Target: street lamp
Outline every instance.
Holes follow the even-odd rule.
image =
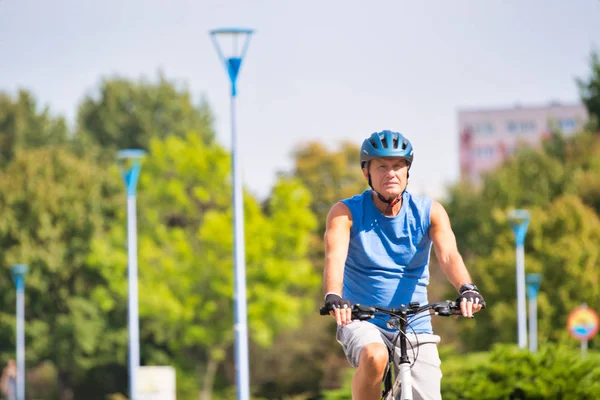
[[[541,280],[541,274],[537,273],[530,273],[526,275],[527,293],[529,300],[529,349],[532,353],[536,351],[538,342],[537,337],[537,296]]]
[[[137,394],[137,384],[136,386],[137,373],[140,362],[139,325],[138,292],[137,249],[136,189],[141,169],[141,159],[146,155],[145,151],[137,149],[120,150],[117,154],[117,162],[127,190],[127,217],[128,239],[128,319],[129,341],[129,379],[130,399],[136,400]]]
[[[25,278],[28,268],[26,264],[16,264],[11,266],[11,274],[16,287],[16,343],[17,373],[17,378],[16,382],[17,386],[16,400],[25,400],[25,331],[24,333],[25,305],[24,293],[25,285]]]
[[[249,400],[248,334],[247,323],[246,288],[244,226],[243,195],[239,153],[235,126],[235,100],[237,93],[236,81],[243,59],[248,47],[250,38],[254,31],[249,29],[237,28],[225,28],[210,30],[210,35],[215,46],[216,50],[228,73],[231,84],[231,125],[232,147],[233,193],[234,217],[234,321],[237,397],[242,400]],[[228,48],[232,52],[225,52],[219,42],[227,41]]]
[[[526,210],[512,210],[508,215],[510,223],[515,235],[516,243],[516,273],[517,295],[518,338],[518,344],[519,348],[526,348],[527,344],[526,315],[525,280],[524,251],[524,243],[526,234],[530,219],[530,213]]]

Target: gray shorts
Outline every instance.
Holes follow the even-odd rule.
[[[411,362],[411,369],[413,393],[414,400],[441,400],[440,388],[442,373],[440,368],[441,364],[436,343],[440,343],[440,337],[432,334],[406,334],[409,341],[407,345],[408,355]],[[395,334],[388,332],[369,322],[363,321],[353,321],[353,322],[337,330],[336,339],[342,346],[349,362],[355,369],[358,365],[361,349],[367,344],[376,343],[384,344],[391,349]],[[397,367],[400,357],[399,342],[395,354],[394,361]],[[415,353],[417,357],[417,362],[413,364]]]

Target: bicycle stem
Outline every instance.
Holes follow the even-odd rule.
[[[408,315],[407,317],[407,313],[404,309],[401,313],[402,317],[399,322],[400,322],[399,331],[399,335],[401,335],[400,340],[400,364],[406,363],[410,363],[407,352],[406,333],[407,321]]]

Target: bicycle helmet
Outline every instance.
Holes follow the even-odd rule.
[[[374,133],[368,138],[363,141],[360,152],[360,158],[361,168],[365,167],[366,162],[376,158],[396,157],[407,160],[409,169],[413,161],[413,147],[409,140],[400,133],[387,130],[383,131]]]

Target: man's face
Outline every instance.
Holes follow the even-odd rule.
[[[363,168],[363,174],[367,180],[370,171],[372,184],[375,191],[387,198],[394,198],[401,194],[406,187],[408,178],[408,164],[406,160],[398,158],[380,158],[371,160],[368,166],[369,169]]]

